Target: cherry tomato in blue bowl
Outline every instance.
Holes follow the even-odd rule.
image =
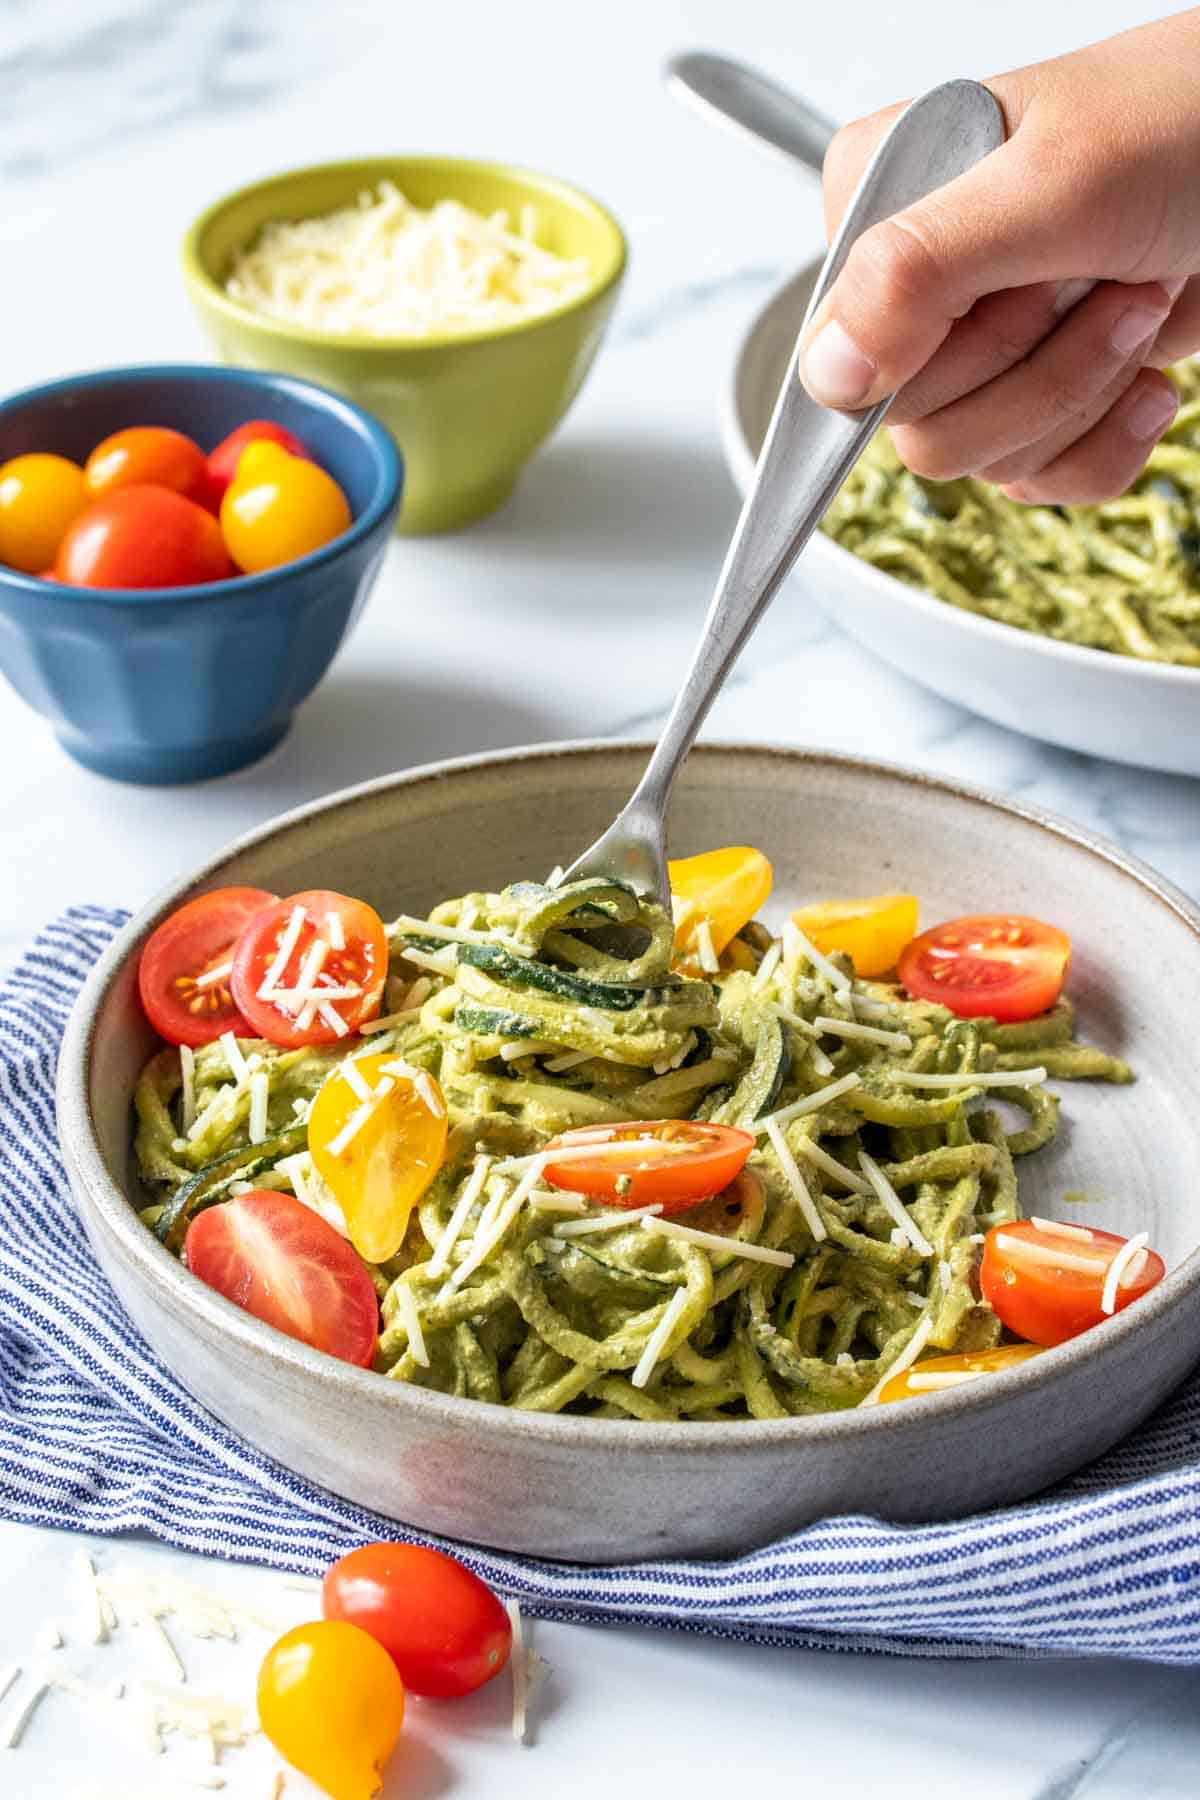
[[[389,431],[367,411],[314,383],[277,373],[200,365],[150,365],[89,373],[29,389],[0,402],[0,467],[30,453],[47,453],[83,467],[97,445],[132,426],[169,426],[209,453],[247,421],[271,420],[337,482],[349,507],[350,525],[327,543],[278,567],[180,586],[78,586],[0,565],[0,670],[23,700],[46,720],[72,758],[105,776],[146,784],[183,783],[219,776],[261,758],[285,736],[297,707],[318,684],[364,607],[394,529],[403,485],[402,460]]]

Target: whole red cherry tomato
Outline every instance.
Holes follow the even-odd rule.
[[[460,1562],[434,1549],[393,1542],[377,1542],[360,1547],[335,1562],[323,1578],[323,1611],[326,1619],[352,1623],[371,1635],[390,1653],[408,1691],[429,1698],[453,1698],[471,1693],[499,1673],[509,1660],[512,1631],[506,1609],[490,1588]]]
[[[200,500],[206,477],[206,464],[203,451],[193,440],[176,430],[160,427],[131,427],[112,434],[93,449],[85,465],[85,481],[91,495],[97,496],[130,486],[151,485],[165,487],[190,499]]]
[[[274,443],[290,454],[308,460],[312,460],[306,446],[290,431],[273,421],[260,419],[246,422],[227,435],[209,454],[207,459],[204,503],[217,513],[226,490],[234,478],[241,455],[251,443],[265,441]]]
[[[131,589],[186,586],[226,579],[235,573],[215,518],[196,503],[164,487],[138,485],[118,488],[91,503],[67,528],[54,565],[55,578],[69,585],[92,588]]]

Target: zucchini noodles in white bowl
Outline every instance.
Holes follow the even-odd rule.
[[[808,545],[792,577],[794,596],[817,602],[832,620],[874,654],[945,698],[1010,728],[1079,752],[1180,774],[1200,775],[1200,561],[1193,566],[1194,481],[1200,481],[1200,408],[1187,404],[1151,468],[1145,501],[1110,506],[1077,537],[1056,508],[1021,508],[972,484],[944,483],[943,510],[960,515],[956,524],[938,518],[937,487],[901,475],[885,444],[869,451]],[[819,265],[814,263],[782,285],[758,311],[740,345],[723,402],[723,437],[728,465],[740,490],[746,493]],[[1020,529],[996,549],[1010,514]],[[983,571],[997,557],[994,585]],[[965,504],[957,491],[972,487]]]

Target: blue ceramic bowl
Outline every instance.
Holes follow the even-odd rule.
[[[401,497],[402,465],[394,441],[377,419],[340,396],[288,375],[196,365],[159,365],[97,372],[31,388],[0,403],[0,463],[27,451],[52,451],[82,462],[99,440],[133,423],[174,426],[210,450],[237,425],[253,418],[271,418],[298,435],[345,492],[355,522],[341,537],[304,558],[266,573],[192,587],[132,590],[71,589],[0,567],[0,669],[30,706],[50,721],[61,744],[76,760],[111,778],[157,784],[193,781],[221,775],[261,757],[285,735],[296,706],[315,688],[364,605],[394,528]]]

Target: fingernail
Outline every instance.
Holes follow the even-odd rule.
[[[1179,297],[1187,283],[1187,277],[1181,277],[1164,280],[1161,284],[1166,292],[1172,304]]]
[[[835,408],[855,408],[864,402],[876,375],[876,367],[839,323],[831,318],[802,352],[800,371],[805,387],[820,404]]]
[[[1131,436],[1142,441],[1158,438],[1178,411],[1179,398],[1156,386],[1139,393],[1125,408],[1122,423]]]
[[[1161,310],[1143,305],[1135,305],[1130,307],[1117,318],[1110,331],[1110,346],[1119,355],[1128,355],[1149,339],[1163,323],[1164,315]]]

